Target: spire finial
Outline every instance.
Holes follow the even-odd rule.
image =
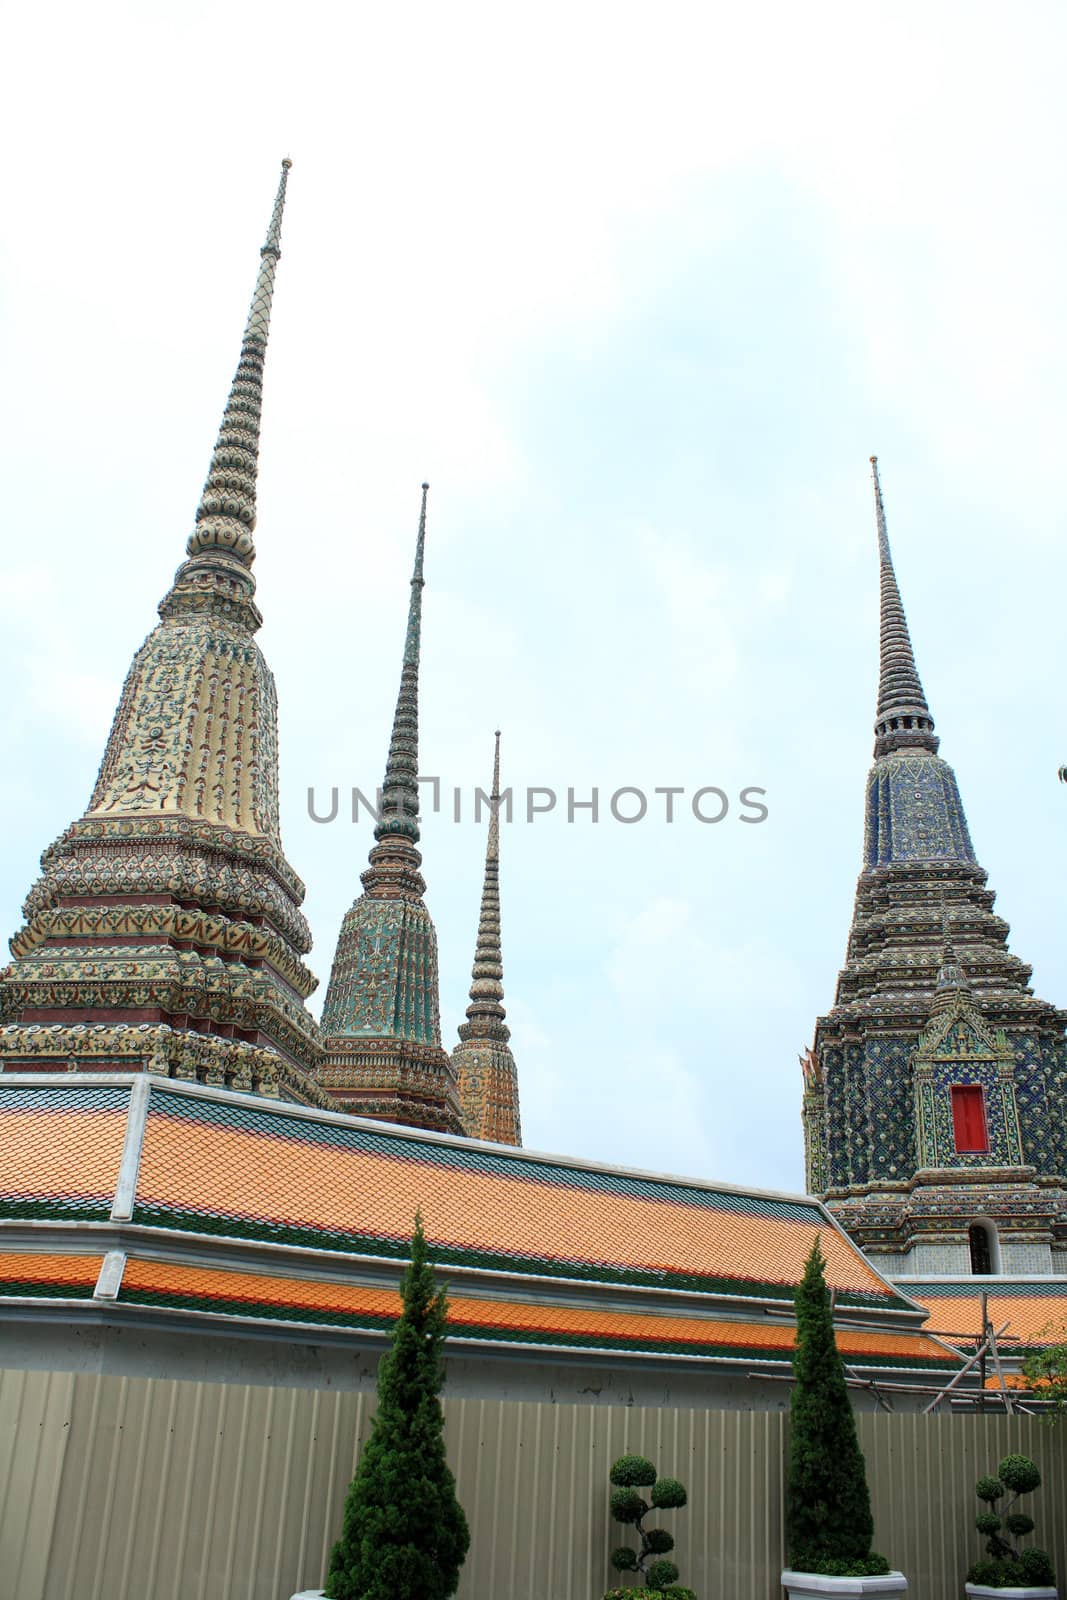
[[[940,1011],[953,1002],[957,995],[970,996],[970,987],[950,938],[948,910],[943,888],[940,892],[941,958],[935,988],[934,1011]]]
[[[916,666],[905,615],[891,557],[877,456],[870,456],[874,489],[880,568],[880,676],[875,729],[876,733],[875,756],[881,756],[902,748],[926,750],[935,754],[939,743]]]
[[[287,157],[281,162],[281,175],[265,242],[260,251],[260,266],[244,333],[238,365],[224,413],[187,550],[191,559],[209,552],[223,553],[250,568],[255,554],[252,536],[256,521],[256,489],[263,369],[269,329],[275,274],[280,255],[281,225],[291,160]]]
[[[872,476],[875,494],[877,529],[880,560],[891,563],[891,557],[889,549],[886,519],[878,466],[878,459],[876,455],[872,455],[869,459],[872,470]]]
[[[499,886],[500,734],[497,730],[495,737],[493,778],[482,896],[467,1017],[471,1022],[481,1019],[492,1020],[498,1028],[506,1015],[503,1000],[501,931]],[[506,1041],[508,1033],[505,1029],[501,1037]]]
[[[418,821],[418,682],[421,636],[421,614],[428,483],[423,484],[401,677],[382,792],[381,814],[375,829],[375,840],[400,834],[416,844],[420,836]]]
[[[405,644],[405,661],[412,658],[417,662],[419,650],[421,622],[421,591],[424,586],[424,556],[427,500],[429,484],[424,482],[421,487],[422,497],[411,586],[412,590],[409,611],[408,628]]]
[[[492,789],[490,799],[490,818],[487,849],[487,860],[499,861],[499,814],[500,792],[500,730],[496,730]]]

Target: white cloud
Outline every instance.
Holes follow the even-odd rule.
[[[503,872],[507,983],[530,1138],[541,1145],[794,1186],[800,1181],[796,1054],[832,997],[856,874],[875,670],[876,581],[866,455],[882,455],[894,546],[920,665],[987,864],[1050,1000],[1067,995],[1067,962],[1051,899],[1036,891],[1065,867],[1056,742],[1063,555],[1064,319],[1062,12],[1043,0],[1011,15],[991,4],[762,6],[549,4],[530,14],[483,3],[392,8],[192,3],[173,13],[110,0],[91,11],[65,1],[10,17],[4,44],[27,68],[6,85],[4,112],[21,156],[6,172],[0,278],[6,377],[0,412],[6,543],[0,657],[9,788],[0,894],[11,927],[42,847],[82,807],[128,663],[181,556],[233,362],[280,155],[294,156],[266,384],[257,568],[265,650],[279,680],[287,849],[306,881],[321,977],[370,840],[367,830],[315,827],[302,811],[307,784],[377,781],[394,699],[420,481],[432,481],[423,681],[423,750],[446,779],[483,782],[490,730],[501,722],[516,783],[770,782],[772,815],[760,829],[544,824],[509,831]],[[426,871],[444,959],[446,1032],[462,1013],[480,868],[480,839],[436,818],[426,829]],[[189,115],[189,93],[213,83],[210,117]]]

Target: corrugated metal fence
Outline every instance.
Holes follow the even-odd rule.
[[[318,1586],[373,1401],[361,1393],[9,1371],[0,1372],[0,1597],[22,1600],[286,1600],[296,1589]],[[607,1472],[615,1456],[636,1448],[688,1485],[690,1506],[663,1519],[676,1532],[682,1576],[704,1600],[779,1600],[787,1418],[782,1414],[513,1403],[467,1399],[446,1403],[450,1455],[473,1534],[460,1600],[597,1600],[612,1580],[607,1554],[622,1535],[606,1514]],[[873,1414],[858,1418],[875,1508],[877,1547],[908,1574],[915,1600],[961,1600],[964,1569],[979,1553],[973,1484],[1011,1448],[1032,1454],[1046,1479],[1034,1502],[1039,1538],[1067,1577],[1067,1429],[1053,1430],[1030,1418]]]

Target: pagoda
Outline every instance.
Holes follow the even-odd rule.
[[[465,1131],[474,1138],[517,1146],[522,1144],[516,1064],[509,1045],[510,1033],[505,1021],[499,887],[500,734],[497,730],[483,888],[466,1022],[459,1026],[460,1043],[453,1049],[452,1060],[458,1083],[461,1112]]]
[[[25,900],[25,925],[12,941],[13,962],[0,974],[0,1066],[5,1071],[143,1071],[321,1104],[311,1072],[318,1059],[317,1027],[304,1003],[317,982],[302,961],[312,942],[301,908],[305,887],[284,857],[279,830],[277,713],[274,679],[253,637],[261,624],[252,572],[262,386],[289,160],[282,170],[236,370],[184,561],[159,608],[160,621],[133,658],[87,812],[43,853],[41,876]]]
[[[366,1116],[447,1133],[463,1133],[454,1068],[441,1042],[437,940],[434,925],[424,901],[425,881],[420,874],[418,784],[418,690],[428,484],[423,485],[400,684],[369,864],[361,877],[363,891],[343,919],[322,1014],[324,1061],[317,1079],[335,1107]]]
[[[1032,994],[1029,968],[1007,949],[1008,925],[994,912],[994,896],[975,854],[955,774],[938,753],[939,742],[916,664],[891,556],[877,462],[872,458],[880,569],[880,669],[874,760],[867,782],[864,853],[846,959],[831,1012],[817,1021],[813,1045],[803,1058],[807,1188],[823,1198],[852,1237],[887,1275],[1067,1272],[1067,1015]]]

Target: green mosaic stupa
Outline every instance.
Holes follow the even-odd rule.
[[[427,485],[423,489],[400,686],[369,867],[361,876],[363,890],[343,920],[322,1015],[324,1063],[318,1074],[320,1085],[339,1107],[367,1116],[454,1133],[463,1132],[454,1068],[441,1043],[437,938],[433,922],[424,902],[425,882],[420,873],[418,786],[418,693]]]

